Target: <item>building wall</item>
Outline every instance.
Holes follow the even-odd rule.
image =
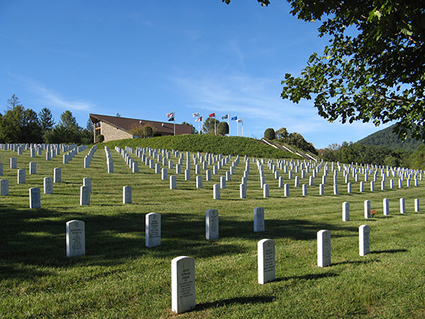
[[[129,133],[110,125],[104,122],[101,122],[101,134],[104,135],[104,142],[106,142],[114,140],[124,139],[133,138],[133,135]]]

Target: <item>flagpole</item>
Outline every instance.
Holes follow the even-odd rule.
[[[242,137],[244,137],[244,131],[243,118],[242,121]]]
[[[175,111],[173,112],[173,116],[174,130],[174,137],[176,135],[175,126]]]
[[[230,114],[229,112],[227,116],[228,122],[228,126],[229,130],[228,134],[230,137]]]
[[[217,125],[216,118],[214,114],[214,121],[215,131],[215,135],[217,135],[217,126],[216,128]]]

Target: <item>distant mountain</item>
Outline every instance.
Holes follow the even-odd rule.
[[[424,145],[424,143],[420,141],[413,139],[409,137],[404,141],[400,140],[395,133],[392,132],[395,125],[393,125],[385,129],[383,129],[364,138],[356,142],[363,145],[368,145],[385,146],[393,150],[414,150],[420,145]]]

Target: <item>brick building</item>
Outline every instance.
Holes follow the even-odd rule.
[[[89,115],[94,127],[94,141],[96,141],[96,137],[101,134],[104,136],[104,140],[105,142],[113,140],[125,139],[135,137],[129,131],[136,126],[140,126],[149,125],[153,127],[155,131],[155,136],[180,135],[191,134],[192,126],[188,125],[176,124],[173,122],[161,122],[138,119],[120,117],[95,114]]]

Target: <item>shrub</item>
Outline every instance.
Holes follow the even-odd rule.
[[[274,140],[276,137],[275,130],[273,128],[269,128],[265,130],[264,134],[264,138],[265,138],[269,140]]]

